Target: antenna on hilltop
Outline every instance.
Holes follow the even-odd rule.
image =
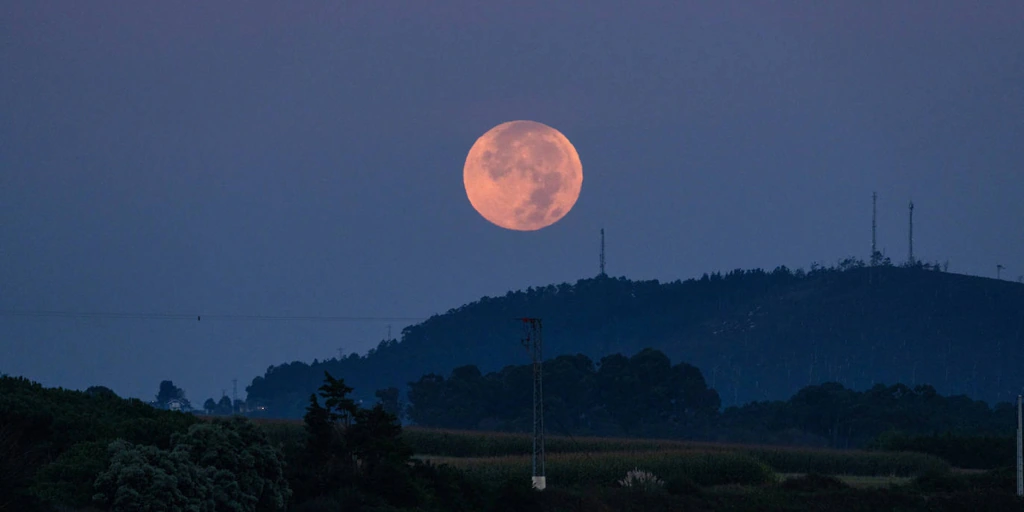
[[[997,279],[1001,279],[1001,271],[1006,268],[1001,264],[997,264]]]
[[[542,380],[542,323],[540,318],[520,318],[524,328],[523,346],[531,353],[533,369],[533,430],[532,487],[538,490],[544,490],[546,486],[543,405]]]
[[[872,222],[872,233],[871,246],[870,265],[875,267],[878,263],[878,255],[876,242],[877,238],[877,192],[873,192]]]
[[[914,265],[915,261],[913,247],[913,219],[914,203],[910,200],[909,207],[909,252],[908,261],[909,265]]]
[[[605,268],[605,235],[603,227],[600,231],[601,238],[600,249],[600,259],[599,257],[600,265],[600,272],[598,275],[602,277],[606,275]]]

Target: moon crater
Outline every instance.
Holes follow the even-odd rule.
[[[578,198],[582,183],[582,166],[576,150],[566,137],[556,129],[534,121],[511,121],[494,127],[479,138],[471,148],[465,162],[463,175],[466,192],[473,207],[487,220],[503,228],[524,231],[538,230],[557,222],[571,210]]]

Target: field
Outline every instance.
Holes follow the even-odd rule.
[[[816,474],[836,476],[853,487],[872,487],[907,483],[916,475],[949,473],[952,467],[940,458],[924,454],[814,449],[642,439],[579,438],[553,436],[546,439],[546,473],[549,481],[572,487],[586,485],[610,485],[623,478],[630,469],[649,471],[662,480],[684,479],[701,486],[759,485],[782,481],[795,475]],[[532,435],[521,434],[440,430],[407,427],[402,436],[413,448],[418,459],[437,464],[445,464],[464,470],[472,477],[493,481],[511,477],[528,481],[531,471]],[[260,421],[272,439],[282,443],[295,442],[296,436],[301,436],[301,423],[292,421]]]

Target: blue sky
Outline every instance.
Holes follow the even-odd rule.
[[[14,0],[0,8],[0,309],[244,315],[315,315],[423,317],[511,289],[575,280],[597,274],[599,228],[608,231],[608,273],[640,279],[683,280],[709,271],[784,265],[799,267],[869,254],[871,192],[879,192],[879,245],[896,261],[906,260],[906,202],[916,202],[915,251],[921,260],[948,262],[952,271],[993,277],[998,263],[1012,279],[1024,271],[1024,4],[1014,1],[866,2],[481,2],[250,2],[243,8],[223,2],[42,2]],[[104,384],[125,395],[150,397],[161,379],[174,379],[194,400],[219,395],[237,376],[241,387],[272,364],[367,350],[404,322],[207,321],[15,317],[0,315],[0,371],[66,387]],[[556,127],[575,144],[584,166],[583,192],[564,220],[537,233],[512,232],[493,226],[473,211],[462,187],[462,164],[473,141],[493,125],[525,118]]]

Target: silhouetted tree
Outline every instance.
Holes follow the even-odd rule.
[[[346,385],[343,379],[336,379],[329,373],[324,371],[325,381],[319,389],[319,394],[325,401],[325,405],[330,415],[332,420],[340,420],[345,426],[349,426],[357,409],[356,403],[349,395],[354,389]]]
[[[86,389],[85,393],[90,396],[96,398],[118,398],[118,395],[114,391],[107,387],[103,386],[91,386]]]
[[[156,396],[156,405],[162,408],[166,408],[169,402],[173,400],[185,400],[185,394],[183,390],[174,385],[172,381],[169,380],[165,380],[160,383],[158,393]]]
[[[216,409],[216,413],[222,415],[231,415],[233,412],[231,399],[225,395],[218,401]]]
[[[398,388],[394,387],[388,387],[390,388],[380,389],[375,392],[375,395],[379,403],[387,413],[392,414],[401,420],[402,410],[400,402],[400,392]]]
[[[381,463],[389,463],[402,466],[407,462],[412,455],[412,451],[401,439],[402,430],[397,418],[385,410],[381,404],[377,404],[371,409],[361,409],[356,412],[354,423],[345,433],[347,443],[361,463],[361,470],[365,473],[373,473]]]

